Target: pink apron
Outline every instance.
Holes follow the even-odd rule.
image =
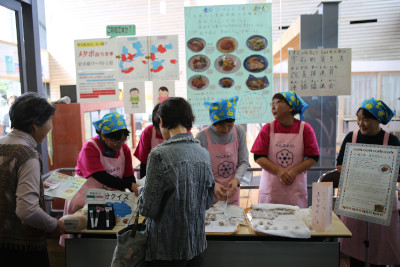
[[[369,251],[369,257],[368,262],[372,264],[381,265],[389,264],[390,265],[400,265],[400,226],[396,200],[395,198],[392,214],[390,226],[385,226],[373,223],[369,223],[369,240],[370,244]],[[366,226],[367,222],[343,216],[340,217],[343,222],[352,233],[352,238],[344,238],[340,240],[341,246],[340,248],[341,252],[346,254],[361,261],[365,261],[365,247],[363,242],[366,238]],[[389,133],[386,132],[384,138],[383,145],[388,145]],[[354,131],[353,136],[352,143],[356,143],[358,131]]]
[[[96,189],[115,190],[104,185],[92,177],[88,177],[86,182],[76,194],[70,202],[66,200],[64,210],[64,215],[69,214],[73,214],[84,206],[85,202],[86,194],[86,189]],[[106,172],[116,177],[123,178],[124,171],[125,167],[125,156],[122,147],[120,151],[120,156],[117,158],[111,158],[103,156],[101,151],[97,144],[94,140],[90,139],[89,142],[93,143],[100,153],[100,161]]]
[[[151,148],[153,148],[158,145],[164,142],[165,141],[164,139],[160,139],[156,137],[156,131],[154,125],[152,128],[151,146]]]
[[[207,149],[210,155],[212,168],[215,181],[216,182],[221,184],[225,187],[227,187],[229,182],[235,178],[236,169],[238,164],[238,156],[239,144],[237,131],[236,126],[233,126],[232,130],[234,134],[234,142],[229,143],[225,145],[219,144],[212,144],[208,129],[209,128],[205,129],[205,132],[208,144]],[[234,195],[228,200],[228,204],[239,205],[240,195],[240,188],[238,187]],[[214,202],[217,202],[217,198],[214,194]]]
[[[291,185],[283,185],[276,176],[263,169],[260,182],[258,203],[272,203],[281,204],[296,205],[302,208],[307,208],[308,206],[307,178],[306,171],[297,175],[294,181]],[[285,169],[290,169],[304,161],[304,144],[303,140],[304,122],[303,120],[300,125],[300,130],[298,134],[286,134],[274,133],[274,124],[270,122],[270,138],[268,154],[268,159],[273,163]]]

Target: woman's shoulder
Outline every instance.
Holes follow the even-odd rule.
[[[399,138],[395,135],[391,133],[389,133],[389,136],[388,145],[396,146],[400,146],[400,142]]]

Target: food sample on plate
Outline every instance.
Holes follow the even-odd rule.
[[[236,49],[237,45],[237,41],[234,38],[230,37],[223,37],[225,38],[221,38],[217,43],[217,48],[220,52],[224,53],[228,53],[232,52]]]
[[[250,49],[255,51],[259,51],[265,48],[266,46],[266,39],[264,37],[260,36],[251,36],[248,40],[247,44]]]
[[[191,81],[191,85],[196,88],[199,89],[200,89],[206,85],[206,81],[205,78],[199,75],[199,76],[194,77]]]
[[[220,60],[219,62],[219,66],[223,69],[221,70],[228,71],[232,70],[235,66],[235,64],[232,58],[228,57],[224,57],[226,58]]]
[[[255,72],[263,70],[266,68],[266,63],[261,57],[253,56],[247,60],[247,64],[246,69],[248,69],[250,71],[255,71]]]
[[[228,88],[232,87],[234,83],[233,79],[232,79],[228,77],[223,77],[225,78],[221,78],[219,81],[219,85],[223,88]]]
[[[205,46],[205,41],[203,39],[199,38],[193,38],[189,40],[187,44],[189,49],[194,52],[198,52],[202,51]]]
[[[247,87],[251,90],[260,90],[266,88],[269,84],[269,82],[267,76],[260,77],[256,77],[250,74],[246,82]]]
[[[209,66],[209,60],[206,56],[202,55],[195,55],[197,56],[193,56],[190,60],[189,58],[189,66],[193,71],[197,71],[197,72],[206,70]]]

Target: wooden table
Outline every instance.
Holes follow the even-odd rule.
[[[202,266],[216,266],[220,267],[227,266],[231,267],[240,266],[294,266],[299,267],[303,266],[308,267],[310,266],[339,267],[339,243],[337,239],[338,237],[346,238],[351,237],[351,233],[338,217],[333,212],[332,217],[332,225],[330,229],[322,232],[311,231],[311,239],[303,239],[285,238],[255,233],[252,229],[247,226],[240,226],[236,233],[229,235],[224,234],[218,235],[215,234],[207,235],[208,247],[204,254]],[[89,230],[85,229],[77,231],[66,231],[70,234],[81,234],[83,238],[74,238],[66,240],[66,260],[67,266],[109,266],[116,243],[116,233],[125,226],[117,226],[110,230]]]

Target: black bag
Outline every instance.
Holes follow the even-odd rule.
[[[148,265],[145,261],[145,253],[147,242],[148,237],[146,227],[146,217],[141,224],[139,221],[139,211],[137,211],[135,220],[134,224],[130,224],[126,227],[117,233],[117,245],[115,249],[111,265],[111,267],[119,267],[132,266],[143,267]]]

